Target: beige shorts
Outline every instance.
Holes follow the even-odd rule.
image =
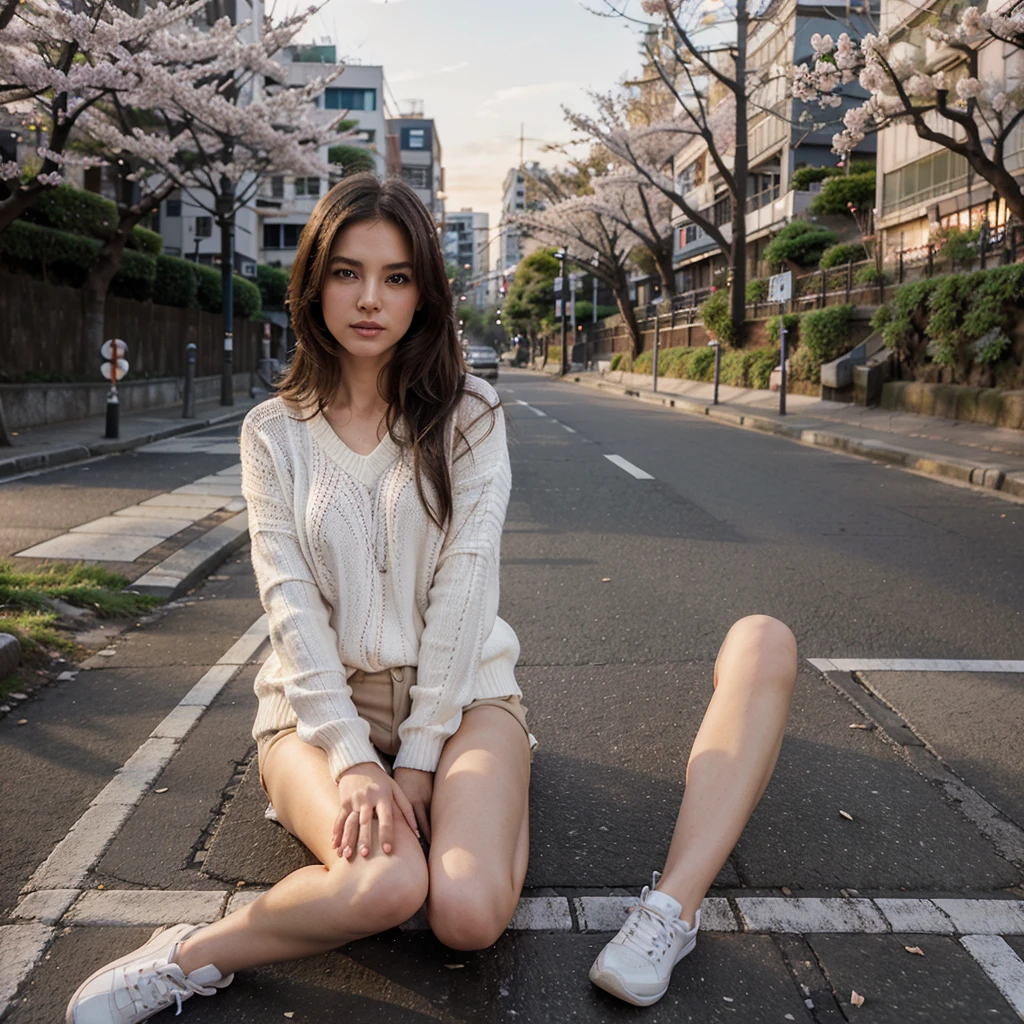
[[[360,717],[370,724],[370,741],[378,751],[390,759],[397,755],[400,745],[399,728],[411,711],[411,689],[416,681],[416,667],[400,667],[369,674],[358,669],[349,679],[353,701]],[[478,707],[489,706],[498,707],[512,715],[526,733],[532,749],[536,743],[528,728],[525,708],[517,694],[503,697],[476,699],[463,708],[463,714]],[[293,726],[264,736],[258,742],[258,758],[262,783],[262,769],[268,750],[283,737],[297,731]]]

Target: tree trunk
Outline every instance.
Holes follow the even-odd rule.
[[[634,359],[640,355],[643,349],[643,337],[639,327],[629,295],[628,284],[618,284],[613,288],[617,306],[629,333],[631,340],[631,352]]]
[[[117,271],[127,241],[132,230],[142,218],[143,213],[133,211],[122,216],[114,234],[101,248],[82,287],[81,299],[83,316],[82,320],[81,343],[85,364],[87,368],[95,358],[104,339],[105,305],[111,282]]]
[[[748,180],[748,152],[746,70],[747,40],[749,16],[745,0],[737,0],[737,39],[735,65],[736,99],[736,139],[733,172],[735,191],[733,198],[732,237],[730,258],[732,273],[730,312],[739,340],[743,335],[743,326],[746,316],[746,238],[745,221]]]
[[[11,446],[11,441],[9,431],[7,425],[3,404],[2,395],[0,395],[0,446]]]
[[[0,234],[4,231],[22,214],[33,204],[37,195],[42,191],[43,185],[35,188],[21,189],[16,190],[6,199],[0,202]]]
[[[654,254],[662,284],[662,292],[670,299],[677,296],[673,264],[673,254],[670,246],[667,252],[662,247]]]

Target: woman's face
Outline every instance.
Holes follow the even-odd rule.
[[[400,229],[389,221],[375,220],[349,224],[336,234],[331,249],[327,271],[321,294],[322,311],[327,328],[349,356],[360,358],[385,358],[408,330],[414,314],[420,303],[420,287],[413,277],[412,253],[408,240]]]

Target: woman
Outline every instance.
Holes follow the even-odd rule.
[[[781,746],[798,670],[796,641],[788,627],[774,618],[757,614],[741,619],[730,628],[714,666],[714,693],[693,744],[687,766],[685,791],[664,870],[655,873],[651,888],[645,888],[617,935],[603,948],[588,974],[595,985],[634,1005],[647,1006],[657,1002],[667,991],[673,967],[695,947],[702,899],[728,857],[770,780]]]
[[[361,174],[341,181],[319,202],[302,235],[289,286],[289,308],[299,347],[277,397],[251,410],[242,429],[243,488],[248,502],[253,562],[274,648],[255,681],[259,704],[255,727],[261,780],[279,819],[321,862],[293,872],[249,906],[213,924],[162,929],[145,946],[92,975],[71,999],[69,1024],[138,1022],[195,994],[213,995],[240,969],[319,953],[399,925],[426,904],[427,919],[439,940],[462,951],[487,947],[503,933],[516,906],[527,868],[530,739],[513,672],[520,648],[513,630],[497,616],[499,547],[511,481],[503,418],[494,389],[463,371],[442,253],[430,215],[404,182]]]

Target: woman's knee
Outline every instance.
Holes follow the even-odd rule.
[[[481,880],[477,882],[433,879],[431,883],[427,911],[429,924],[438,940],[453,949],[467,951],[485,949],[494,944],[507,928],[517,901],[508,884],[504,886]]]
[[[761,682],[785,686],[791,690],[795,683],[797,667],[797,643],[794,635],[786,624],[771,616],[760,614],[754,614],[743,618],[734,623],[726,637],[715,666],[715,683],[717,687],[720,671],[735,657],[748,666],[755,659],[761,669],[756,675]]]
[[[377,854],[371,860],[361,863],[339,864],[331,870],[331,876],[336,882],[331,898],[332,907],[339,934],[374,933],[396,927],[412,917],[425,904],[428,888],[428,875],[425,858]]]

